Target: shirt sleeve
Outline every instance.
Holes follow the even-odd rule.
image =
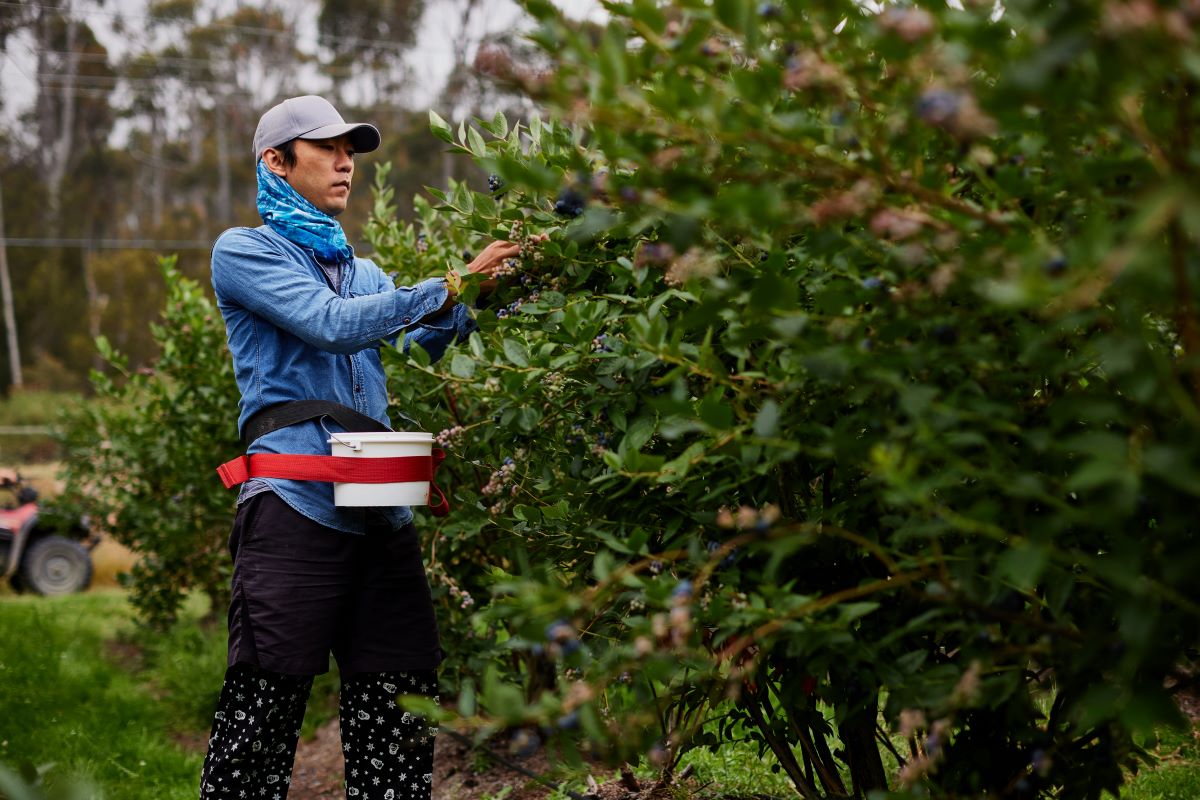
[[[478,330],[478,326],[466,306],[461,303],[456,303],[449,308],[424,317],[414,323],[409,330],[403,331],[402,348],[404,352],[408,352],[410,343],[415,341],[430,354],[434,362],[441,358],[447,348],[452,342],[465,340],[472,332]],[[382,292],[394,290],[394,281],[373,262],[365,261],[377,274],[378,290]],[[395,345],[399,335],[386,337]]]
[[[342,298],[331,290],[326,283],[264,236],[250,229],[231,229],[218,238],[212,253],[213,284],[219,298],[239,305],[315,347],[329,352],[352,353],[366,348],[438,312],[446,302],[448,292],[442,279],[431,279],[410,287],[395,288],[360,297]]]

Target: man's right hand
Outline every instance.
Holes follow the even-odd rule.
[[[520,255],[520,248],[518,244],[502,240],[498,240],[490,243],[468,266],[468,272],[483,275],[488,278],[480,283],[481,294],[485,296],[494,291],[497,286],[497,281],[493,276],[495,272],[507,259],[516,258]],[[448,295],[447,306],[455,301],[457,291],[455,287],[448,285]],[[531,243],[544,241],[549,237],[545,234],[541,234],[530,239]]]

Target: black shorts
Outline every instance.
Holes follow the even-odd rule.
[[[411,523],[396,531],[380,516],[369,523],[365,536],[329,529],[298,513],[271,491],[263,491],[242,503],[237,512],[228,546],[234,562],[229,623],[228,664],[247,663],[273,672],[297,675],[316,675],[328,671],[331,652],[343,676],[356,673],[435,669],[443,657],[415,527]]]

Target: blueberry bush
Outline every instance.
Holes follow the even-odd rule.
[[[94,396],[70,411],[63,427],[65,491],[61,501],[76,512],[88,514],[96,527],[139,554],[130,574],[122,577],[130,589],[130,601],[146,624],[163,630],[175,621],[189,590],[208,595],[215,616],[227,606],[229,563],[224,547],[232,517],[232,496],[214,476],[215,466],[237,455],[241,448],[236,425],[238,394],[221,316],[205,287],[178,272],[174,259],[163,259],[160,266],[166,286],[166,307],[150,332],[161,354],[153,367],[130,371],[127,358],[102,338],[96,343],[108,369],[91,373]]]
[[[1172,695],[1193,685],[1200,555],[1191,514],[1200,491],[1200,253],[1195,0],[914,3],[870,11],[858,2],[612,2],[604,25],[569,21],[543,0],[527,0],[538,52],[482,48],[475,67],[539,103],[543,116],[452,125],[431,113],[432,132],[492,177],[416,199],[416,223],[401,224],[384,168],[368,233],[377,261],[404,283],[465,265],[489,238],[522,242],[498,292],[482,299],[469,275],[462,296],[476,305],[480,330],[435,364],[421,351],[385,353],[394,406],[452,453],[440,472],[456,506],[450,518],[421,520],[459,717],[481,733],[515,728],[514,747],[657,766],[667,789],[688,749],[753,741],[804,797],[1099,797],[1144,762],[1157,726],[1181,721]],[[165,355],[154,373],[107,384],[70,442],[72,485],[146,556],[132,582],[138,606],[166,621],[186,586],[217,592],[230,503],[210,469],[236,452],[235,397],[219,322],[195,285],[175,277],[160,341]]]
[[[1200,605],[1193,573],[1200,560],[1191,512],[1200,491],[1200,332],[1196,311],[1199,225],[1196,2],[1031,2],[889,5],[876,14],[853,2],[610,2],[605,25],[571,22],[543,0],[528,0],[541,61],[487,47],[475,66],[534,97],[549,113],[515,124],[501,116],[455,127],[431,113],[432,132],[491,174],[485,186],[454,185],[417,205],[417,223],[399,224],[383,173],[369,235],[380,262],[406,282],[464,262],[492,236],[523,242],[500,292],[477,302],[480,330],[433,365],[421,352],[389,354],[394,402],[453,453],[445,468],[456,507],[450,519],[426,523],[460,717],[484,731],[521,726],[523,749],[547,739],[616,763],[646,759],[669,781],[686,749],[749,739],[771,754],[802,797],[1098,797],[1143,762],[1155,726],[1180,720],[1171,692],[1188,686]]]

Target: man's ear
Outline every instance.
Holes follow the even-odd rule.
[[[274,148],[268,148],[263,151],[262,159],[270,172],[282,178],[287,178],[287,170],[284,163],[282,155],[279,151]]]

